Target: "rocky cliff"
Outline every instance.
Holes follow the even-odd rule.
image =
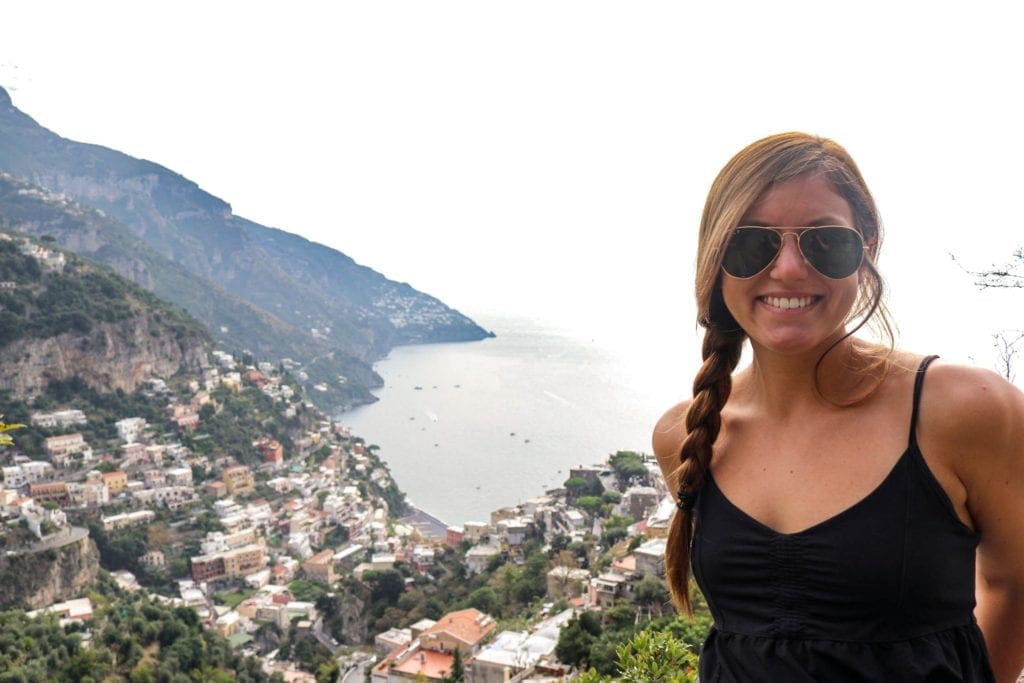
[[[131,393],[150,377],[169,377],[180,371],[197,371],[207,364],[210,336],[196,321],[109,270],[66,252],[0,232],[0,369],[0,391],[6,390],[13,398],[28,399],[44,391],[49,383],[78,377],[101,394],[120,390]]]
[[[0,607],[23,605],[31,609],[38,609],[56,602],[76,597],[96,579],[100,568],[98,551],[93,541],[87,536],[56,548],[10,555],[0,553]]]
[[[65,332],[49,338],[22,338],[0,348],[0,366],[5,369],[0,375],[0,391],[8,391],[13,398],[27,399],[44,391],[49,382],[68,380],[76,376],[97,391],[108,393],[120,389],[127,393],[135,392],[148,378],[171,376],[183,369],[196,370],[207,364],[207,351],[200,338],[175,332],[166,327],[159,312],[143,310],[120,322],[94,324],[87,333]]]

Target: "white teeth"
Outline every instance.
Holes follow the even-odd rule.
[[[763,297],[769,305],[777,308],[784,309],[804,308],[812,302],[812,297]]]

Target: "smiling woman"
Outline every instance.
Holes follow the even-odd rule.
[[[700,655],[702,681],[1015,681],[1024,663],[1024,503],[1016,493],[1024,483],[1024,395],[991,372],[948,364],[852,336],[868,321],[890,330],[882,299],[882,279],[874,265],[881,239],[879,214],[853,159],[833,141],[790,132],[757,141],[736,155],[715,179],[705,207],[700,234],[696,288],[700,324],[705,328],[702,365],[693,384],[694,398],[670,409],[655,427],[653,446],[678,505],[665,562],[676,603],[688,608],[690,564],[716,621]],[[751,341],[752,363],[736,372],[743,343]]]

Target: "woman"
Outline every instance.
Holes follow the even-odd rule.
[[[882,234],[875,204],[852,158],[835,142],[794,132],[760,139],[736,155],[719,174],[709,193],[700,228],[696,285],[699,321],[705,329],[702,365],[694,382],[694,398],[670,409],[654,429],[654,451],[678,504],[665,560],[676,604],[688,610],[690,565],[716,622],[701,652],[701,681],[1016,681],[1024,663],[1024,394],[993,373],[894,350],[875,262]],[[852,336],[866,322],[873,323],[890,343],[881,346]],[[736,370],[745,340],[750,340],[752,362]]]

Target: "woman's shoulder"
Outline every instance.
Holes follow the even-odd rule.
[[[918,436],[922,451],[933,455],[950,468],[962,485],[962,505],[970,519],[972,527],[982,535],[982,546],[979,552],[979,569],[989,581],[997,583],[1004,579],[1021,580],[1019,567],[1024,566],[1024,499],[1018,493],[1024,486],[1024,393],[1005,378],[989,370],[939,361],[928,371],[921,397]]]
[[[931,423],[933,427],[947,431],[952,435],[963,432],[965,437],[975,438],[983,436],[992,429],[1003,428],[1019,421],[1024,415],[1024,394],[1015,386],[999,374],[987,369],[948,362],[938,358],[928,368],[921,397],[921,415]]]
[[[939,358],[927,370],[919,405],[919,433],[923,440],[934,445],[966,483],[977,476],[980,470],[989,470],[993,465],[1004,464],[1019,467],[1024,457],[1024,393],[1004,377],[987,369],[947,362]]]
[[[656,423],[652,437],[652,447],[660,468],[671,490],[675,490],[674,472],[680,464],[679,457],[680,451],[687,432],[685,422],[686,414],[692,400],[688,399],[677,404],[668,409]]]

